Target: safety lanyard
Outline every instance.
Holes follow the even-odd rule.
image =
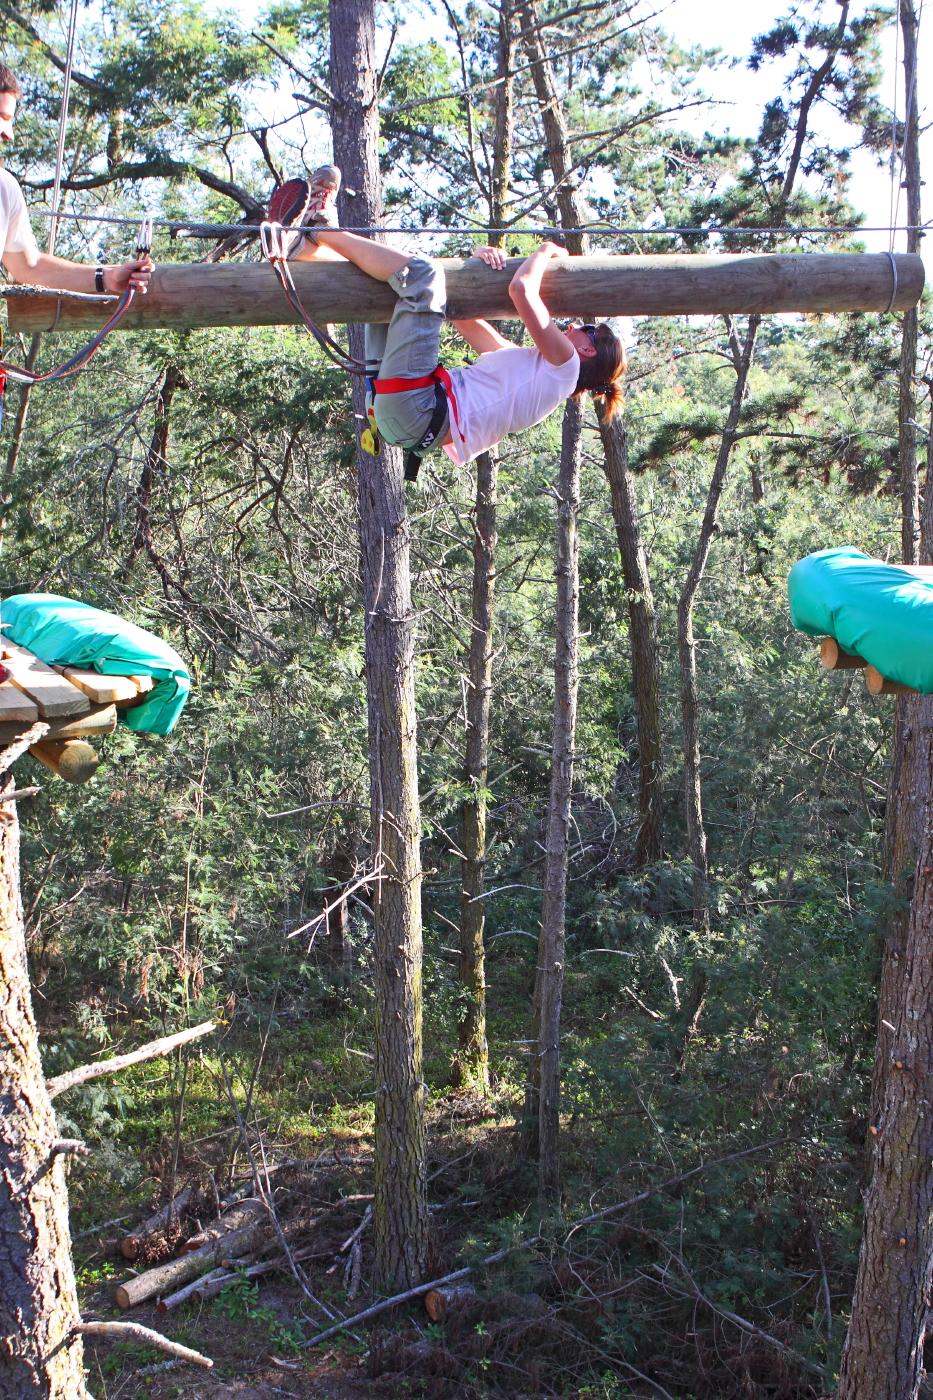
[[[115,309],[105,324],[87,344],[66,362],[49,371],[42,373],[13,365],[5,361],[0,361],[0,372],[3,376],[4,387],[7,379],[17,383],[30,384],[55,382],[75,374],[91,360],[108,334],[118,326],[126,314],[136,295],[136,289],[129,284],[121,295]],[[151,251],[153,226],[151,216],[146,216],[141,223],[137,237],[136,257],[141,258]]]
[[[310,318],[301,301],[293,280],[283,244],[283,225],[272,221],[263,221],[260,225],[260,242],[263,255],[267,258],[289,303],[303,324],[327,356],[340,368],[348,373],[361,376],[366,376],[366,364],[346,352],[327,332]]]

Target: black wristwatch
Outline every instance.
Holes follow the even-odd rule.
[[[98,294],[104,294],[106,290],[105,285],[104,276],[105,270],[103,266],[98,266],[95,271],[95,292]]]

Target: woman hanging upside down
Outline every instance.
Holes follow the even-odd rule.
[[[509,286],[510,299],[534,343],[534,349],[515,346],[483,320],[457,320],[452,323],[479,357],[474,364],[448,372],[438,365],[440,334],[445,315],[446,295],[444,271],[429,259],[409,255],[338,227],[335,200],[342,176],[336,166],[322,166],[307,182],[294,180],[295,200],[278,215],[281,224],[313,226],[314,234],[295,240],[291,255],[301,261],[335,256],[349,260],[371,277],[388,283],[399,296],[389,325],[366,325],[365,352],[375,422],[384,441],[407,448],[406,476],[413,477],[421,456],[440,445],[456,463],[464,464],[508,435],[543,421],[564,399],[589,391],[603,400],[602,415],[609,419],[619,410],[623,398],[620,381],[627,364],[623,345],[607,324],[573,324],[564,332],[552,320],[539,291],[547,264],[568,254],[552,241],[543,242],[518,268]],[[506,261],[499,247],[483,247],[473,255],[500,270]]]

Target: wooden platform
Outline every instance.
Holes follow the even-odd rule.
[[[48,732],[29,751],[59,776],[71,782],[86,782],[100,761],[87,740],[115,729],[118,711],[138,703],[154,687],[152,676],[109,676],[78,668],[48,665],[26,649],[4,639],[0,641],[0,662],[11,675],[0,683],[0,748],[9,747],[39,720],[48,724]]]

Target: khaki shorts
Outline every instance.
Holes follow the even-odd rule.
[[[365,329],[365,349],[367,373],[371,378],[414,378],[431,374],[438,364],[441,328],[445,318],[446,292],[444,271],[428,259],[413,257],[388,280],[398,297],[390,324],[367,325]],[[435,385],[427,387],[388,394],[377,394],[372,401],[367,394],[367,409],[373,401],[376,425],[384,442],[408,448],[417,446],[429,430],[436,403]],[[434,445],[441,445],[449,431],[449,418],[437,433]]]

